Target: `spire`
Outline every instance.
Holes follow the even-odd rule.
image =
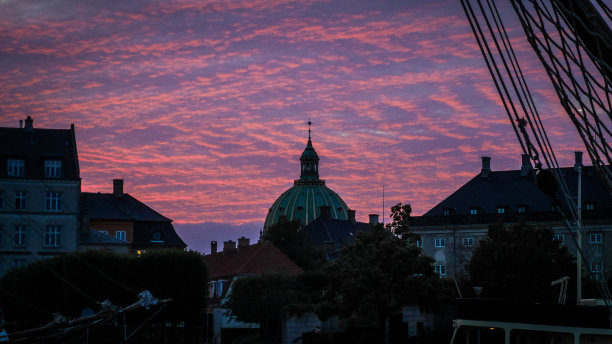
[[[308,123],[308,139],[306,147],[300,158],[301,166],[300,181],[305,182],[315,182],[319,181],[318,166],[319,158],[312,144],[311,137],[311,127],[312,123],[309,117]]]

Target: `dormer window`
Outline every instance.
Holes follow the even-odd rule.
[[[60,178],[62,175],[62,162],[58,160],[45,160],[44,165],[45,173],[45,177],[48,178]]]
[[[25,161],[21,159],[8,159],[7,162],[7,175],[13,177],[25,176]]]
[[[472,215],[477,215],[481,214],[481,209],[478,207],[470,207],[469,210],[469,214]]]

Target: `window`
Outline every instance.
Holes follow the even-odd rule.
[[[442,276],[446,276],[446,269],[445,265],[437,265],[436,263],[435,268],[435,272],[439,274],[442,278]]]
[[[591,278],[595,280],[600,280],[602,276],[602,265],[604,265],[600,262],[592,262],[591,265]]]
[[[61,177],[62,171],[62,162],[58,160],[45,160],[44,164],[45,172],[45,177],[50,178],[57,178]]]
[[[120,240],[125,241],[126,241],[126,231],[116,231],[115,233],[115,237]]]
[[[8,159],[7,162],[7,172],[8,176],[14,176],[12,177],[20,176],[24,176],[25,174],[25,165],[24,160],[18,159]]]
[[[470,207],[469,212],[470,215],[477,215],[481,213],[480,208],[474,207]]]
[[[99,233],[106,235],[108,235],[108,231],[106,230],[98,230]]]
[[[421,248],[423,247],[423,243],[422,239],[416,239],[415,244],[416,246]]]
[[[62,195],[60,192],[48,191],[45,194],[45,210],[50,211],[61,211],[61,207]]]
[[[152,234],[151,238],[151,242],[154,243],[162,243],[165,241],[162,239],[162,235],[161,232],[157,231],[156,231]]]
[[[26,227],[23,225],[16,225],[14,229],[13,237],[14,241],[14,246],[25,246],[26,240]]]
[[[435,243],[434,241],[435,247],[445,247],[445,238],[435,238]]]
[[[469,247],[473,246],[474,242],[474,238],[470,237],[465,237],[467,238],[463,238],[463,246],[465,247]]]
[[[26,260],[24,259],[13,259],[12,264],[13,267],[18,267],[25,266],[26,264]]]
[[[498,206],[497,209],[497,214],[505,214],[506,212],[506,207],[504,206]]]
[[[592,244],[598,244],[602,243],[602,234],[600,233],[591,233],[589,238],[590,240],[588,241]]]
[[[298,206],[297,209],[299,211],[303,211],[303,207],[302,206]]]
[[[27,193],[24,191],[17,191],[15,194],[15,209],[18,210],[25,210],[27,207]]]
[[[443,208],[443,216],[449,216],[453,214],[453,209],[449,208],[445,208],[444,210]]]
[[[529,208],[525,205],[521,205],[517,206],[517,213],[525,213],[527,212],[527,208]]]
[[[562,234],[555,234],[554,233],[553,238],[556,240],[561,244],[564,244],[564,235]]]
[[[588,211],[593,211],[595,208],[595,204],[591,202],[587,202],[585,206],[585,210]]]
[[[45,227],[44,236],[44,246],[47,247],[59,247],[61,243],[61,226],[49,225]]]

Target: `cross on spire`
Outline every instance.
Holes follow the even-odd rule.
[[[309,121],[307,123],[309,127],[308,130],[308,138],[310,141],[311,137],[311,125],[312,123],[309,116]]]

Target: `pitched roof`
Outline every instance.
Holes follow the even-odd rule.
[[[74,125],[69,129],[8,128],[4,127],[0,127],[0,164],[3,168],[0,169],[0,178],[7,178],[6,159],[12,158],[23,159],[25,163],[25,176],[18,178],[35,179],[45,179],[44,164],[44,160],[48,158],[62,161],[62,177],[53,179],[76,180],[80,180],[80,175],[78,161],[76,142],[74,134]]]
[[[333,241],[337,246],[341,246],[349,244],[353,242],[356,232],[369,230],[369,223],[354,222],[347,220],[343,220],[331,218],[325,218],[321,216],[307,225],[303,230],[307,233],[314,246],[319,247],[324,247],[326,241]]]
[[[521,170],[512,170],[510,171],[491,171],[488,177],[484,178],[479,174],[473,178],[448,197],[427,212],[422,216],[443,216],[445,209],[451,209],[455,215],[468,215],[471,207],[479,207],[482,214],[496,214],[498,207],[503,206],[508,207],[510,212],[515,212],[518,205],[526,205],[529,212],[550,212],[552,198],[539,189],[536,183],[534,174],[530,173],[526,176],[521,176]],[[612,209],[612,197],[593,166],[584,166],[582,176],[582,195],[583,203],[594,203],[599,209]],[[575,197],[577,193],[577,187],[578,173],[572,168],[561,168],[561,173],[564,177],[571,194]],[[559,189],[556,196],[559,201],[563,201],[563,197]]]
[[[120,246],[129,246],[128,242],[118,239],[109,235],[96,230],[92,230],[90,229],[87,234],[80,234],[79,239],[79,245],[97,245]]]
[[[116,197],[112,194],[102,193],[92,193],[82,192],[80,198],[80,207],[83,212],[86,209],[91,219],[104,219],[123,220],[146,221],[152,221],[171,222],[171,220],[165,217],[125,192],[121,197]]]
[[[209,270],[209,279],[214,280],[224,278],[228,278],[238,275],[253,275],[272,272],[278,272],[290,274],[297,274],[304,271],[299,267],[277,248],[269,242],[259,242],[259,243],[227,252],[219,252],[207,255],[203,258],[208,266]]]
[[[152,247],[156,246],[184,248],[187,246],[184,242],[178,235],[170,222],[139,221],[134,223],[134,235],[132,243],[134,247]]]

